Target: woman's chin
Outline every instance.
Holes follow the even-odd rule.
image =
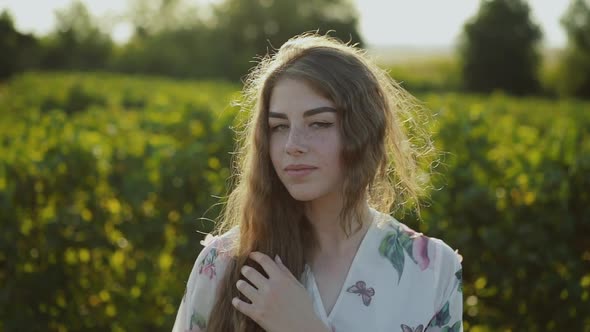
[[[319,197],[318,193],[308,191],[298,190],[289,190],[290,195],[295,199],[295,200],[303,202],[311,201]]]
[[[315,199],[315,197],[310,195],[293,195],[293,194],[291,195],[296,201],[305,202],[311,201]]]

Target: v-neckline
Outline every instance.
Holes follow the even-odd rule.
[[[360,243],[349,267],[344,281],[339,292],[336,300],[329,314],[326,312],[326,308],[321,297],[317,283],[311,267],[308,266],[309,279],[312,289],[313,294],[318,304],[322,320],[326,322],[330,322],[342,301],[343,294],[350,283],[350,280],[353,268],[361,252],[364,248],[372,230],[375,226],[377,211],[374,211],[371,207],[371,220],[369,226]]]

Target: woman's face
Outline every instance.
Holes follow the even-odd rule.
[[[285,78],[279,80],[272,90],[269,105],[269,115],[270,153],[273,166],[280,179],[292,196],[298,201],[311,201],[333,194],[338,195],[341,189],[342,179],[342,168],[340,155],[342,148],[341,137],[339,129],[339,117],[333,102],[314,91],[308,84],[299,80]]]

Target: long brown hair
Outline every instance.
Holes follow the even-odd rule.
[[[290,39],[275,54],[265,56],[249,74],[244,87],[241,105],[244,121],[242,129],[238,134],[234,171],[235,187],[229,195],[217,230],[220,234],[238,225],[239,231],[232,254],[233,258],[219,286],[215,303],[210,315],[207,330],[211,332],[244,331],[264,331],[255,322],[233,308],[231,299],[240,295],[234,284],[241,278],[240,269],[246,264],[257,267],[247,258],[250,252],[259,251],[273,257],[277,254],[295,276],[302,276],[307,256],[317,245],[312,225],[304,214],[303,203],[292,198],[273,168],[269,152],[268,107],[273,88],[278,80],[287,77],[304,81],[321,94],[334,102],[339,112],[343,149],[341,156],[344,167],[343,208],[341,212],[342,228],[349,236],[352,232],[352,221],[360,222],[360,208],[366,200],[379,211],[392,212],[409,203],[419,210],[418,199],[425,187],[424,176],[420,172],[420,159],[434,150],[426,128],[422,122],[425,118],[417,101],[370,60],[364,51],[328,36],[307,33]]]

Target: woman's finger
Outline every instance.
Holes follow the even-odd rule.
[[[283,264],[281,259],[279,255],[276,255],[274,260],[277,264],[277,265],[281,271],[286,272],[290,274],[291,274],[289,269]]]
[[[299,281],[294,276],[288,268],[283,264],[281,258],[280,260],[280,256],[276,255],[275,257],[275,261],[281,270],[293,280],[297,281],[299,284]]]
[[[268,279],[266,278],[259,272],[255,269],[249,266],[245,265],[244,265],[241,270],[241,274],[249,281],[258,289],[264,288],[266,283],[268,282]]]
[[[237,310],[256,321],[258,319],[255,314],[254,306],[253,305],[243,301],[236,297],[235,296],[232,300],[232,304]]]
[[[250,253],[249,257],[261,265],[261,266],[270,278],[272,278],[276,276],[280,273],[280,270],[276,262],[268,256],[262,253],[258,252],[254,252]]]
[[[255,288],[247,282],[243,280],[238,280],[236,284],[237,289],[252,302],[256,302],[255,301],[258,297],[257,289]]]

